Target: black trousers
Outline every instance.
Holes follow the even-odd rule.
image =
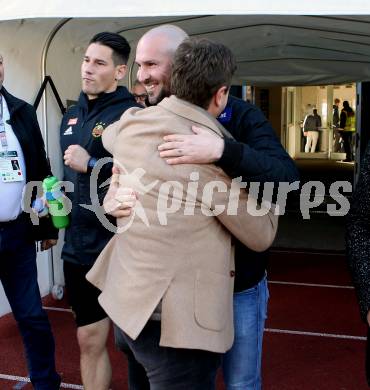
[[[159,346],[161,327],[160,321],[149,321],[137,339],[133,340],[121,330],[121,348],[126,349],[129,365],[129,390],[170,390],[214,390],[217,371],[221,363],[221,354],[201,350],[173,348]]]
[[[341,134],[343,140],[343,144],[344,150],[346,154],[346,159],[351,161],[353,160],[352,145],[352,139],[353,133],[349,131],[342,131]]]

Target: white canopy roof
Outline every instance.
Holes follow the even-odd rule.
[[[257,1],[235,0],[228,1],[192,0],[183,1],[155,0],[148,1],[98,0],[83,1],[69,0],[28,0],[0,0],[0,52],[4,55],[6,67],[5,85],[15,93],[33,101],[45,73],[51,75],[63,99],[76,97],[80,88],[79,68],[83,52],[90,38],[99,31],[114,31],[126,36],[133,49],[132,59],[137,40],[146,31],[152,27],[164,23],[177,24],[191,35],[205,37],[225,43],[232,49],[237,58],[238,68],[235,82],[256,85],[310,85],[343,83],[370,80],[370,0],[334,0],[303,2],[288,0],[261,0]]]
[[[47,64],[55,61],[63,63],[64,68],[70,63],[74,64],[73,57],[77,55],[80,61],[85,46],[94,33],[105,30],[121,32],[130,42],[134,48],[137,40],[145,31],[154,25],[165,23],[176,23],[191,35],[208,37],[226,44],[234,51],[238,62],[237,78],[241,82],[258,85],[289,85],[326,84],[370,80],[370,16],[290,15],[199,15],[194,8],[194,15],[179,17],[174,16],[150,17],[80,18],[66,20],[53,39],[47,39],[61,19],[40,18],[34,19],[22,19],[0,22],[0,50],[15,68],[31,67],[30,55],[36,63],[40,73],[42,52],[48,42],[56,58],[51,58],[49,53],[46,59]],[[9,5],[5,13],[9,16],[12,9]],[[78,72],[79,65],[73,70]],[[115,2],[110,0],[107,5]],[[19,69],[16,73],[20,78]],[[105,9],[104,14],[109,14]]]
[[[21,77],[20,68],[26,72],[36,60],[39,74],[36,83],[40,83],[40,71],[43,66],[55,78],[49,64],[56,63],[65,70],[75,64],[74,57],[80,59],[85,46],[94,33],[105,30],[120,32],[134,45],[141,34],[154,25],[165,23],[176,23],[191,35],[207,37],[227,44],[234,52],[238,60],[237,82],[259,85],[296,85],[341,83],[366,80],[370,80],[370,0],[332,0],[304,2],[293,0],[261,0],[257,1],[235,0],[226,1],[212,0],[169,0],[91,0],[87,1],[65,0],[12,0],[0,0],[0,50],[12,64],[10,71],[16,70],[16,78]],[[67,73],[78,72],[78,66]],[[8,73],[7,82],[13,76]],[[54,28],[63,21],[63,26]]]
[[[30,18],[99,17],[129,17],[199,15],[251,15],[255,14],[298,15],[362,15],[370,13],[370,3],[366,0],[354,0],[349,2],[345,0],[304,1],[298,2],[294,0],[261,0],[257,1],[239,0],[224,1],[216,0],[189,0],[185,1],[151,0],[107,0],[103,1],[97,0],[84,1],[66,0],[31,0],[27,1],[21,0],[0,0],[1,13],[0,20],[6,20]]]

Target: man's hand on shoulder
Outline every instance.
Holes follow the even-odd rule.
[[[87,172],[87,165],[90,158],[89,154],[84,148],[79,145],[70,145],[66,150],[64,156],[64,163],[72,169],[78,172],[85,173]]]
[[[164,158],[168,164],[172,165],[181,164],[207,164],[216,162],[221,158],[224,148],[224,140],[220,137],[201,127],[192,126],[193,135],[172,134],[164,137],[165,142],[157,147],[160,153],[160,157]]]

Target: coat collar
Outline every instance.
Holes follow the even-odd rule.
[[[163,99],[158,105],[165,109],[174,113],[177,115],[197,123],[208,128],[218,135],[223,138],[233,138],[229,132],[212,116],[205,110],[193,104],[178,98],[173,95],[168,98]]]
[[[8,106],[10,116],[11,118],[15,111],[27,104],[27,103],[22,100],[17,98],[9,93],[3,86],[0,90],[1,95],[3,96]]]
[[[99,111],[113,104],[118,103],[124,103],[131,100],[134,101],[134,98],[132,94],[130,94],[126,87],[118,86],[116,90],[112,92],[106,93],[102,93],[96,98],[95,103],[95,108],[91,111],[97,110]],[[86,94],[81,91],[78,101],[79,106],[83,108],[87,113],[88,109],[88,99]]]

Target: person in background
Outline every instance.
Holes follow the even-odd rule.
[[[303,123],[303,128],[304,134],[307,138],[305,148],[305,153],[309,153],[309,152],[313,153],[315,152],[319,137],[319,130],[321,127],[321,117],[317,114],[317,109],[313,109],[313,113],[307,115]]]
[[[339,107],[340,101],[339,97],[334,99],[333,112],[332,122],[334,141],[333,148],[333,152],[340,152],[341,148],[341,142],[343,142],[341,135],[341,133],[338,129],[340,124],[340,120]]]
[[[343,101],[343,107],[340,114],[340,122],[339,127],[343,141],[343,144],[346,155],[344,162],[349,162],[353,161],[352,141],[353,135],[356,130],[355,123],[355,113],[350,106],[348,101]]]
[[[147,105],[146,101],[148,97],[145,87],[136,79],[133,85],[132,89],[132,93],[137,103],[141,104],[142,106],[146,107]]]

